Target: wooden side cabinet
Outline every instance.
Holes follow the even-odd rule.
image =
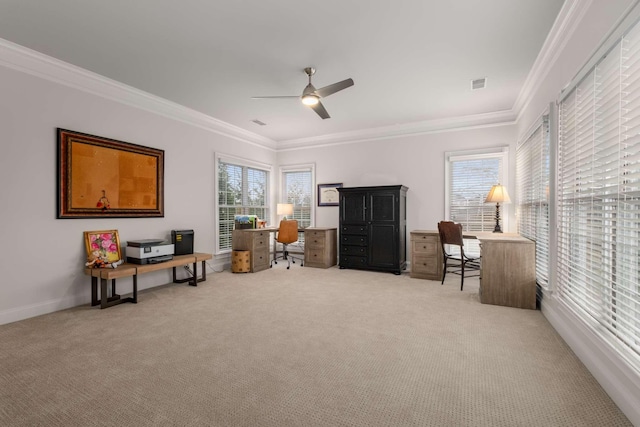
[[[410,233],[411,245],[411,266],[410,277],[415,278],[431,280],[442,280],[443,261],[443,257],[439,241],[439,235],[437,231],[415,230]]]
[[[251,252],[250,261],[250,270],[252,273],[267,269],[270,265],[270,252],[269,248],[270,236],[270,231],[265,229],[241,229],[237,230],[233,230],[232,237],[232,250],[247,250]]]
[[[328,268],[337,264],[337,228],[332,228],[310,227],[304,230],[304,263],[305,267]]]
[[[479,237],[481,244],[481,254],[480,299],[481,303],[529,309],[536,309],[535,242],[520,236],[494,235]]]

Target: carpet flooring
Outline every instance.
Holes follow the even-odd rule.
[[[0,426],[627,426],[631,425],[539,311],[480,304],[477,279],[466,279],[464,292],[459,290],[459,276],[450,275],[444,284],[385,273],[363,271],[279,266],[254,274],[212,273],[197,288],[177,283],[140,292],[137,304],[124,304],[103,310],[87,305],[0,326]]]

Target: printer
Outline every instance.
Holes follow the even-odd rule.
[[[126,254],[127,258],[127,262],[137,264],[153,264],[171,260],[173,259],[174,249],[174,244],[162,240],[154,239],[144,239],[142,240],[127,241]]]

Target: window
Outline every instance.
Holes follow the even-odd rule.
[[[495,217],[496,207],[492,204],[485,204],[485,200],[492,186],[498,183],[507,186],[506,177],[503,171],[507,170],[506,164],[507,160],[507,148],[500,148],[478,153],[447,153],[446,172],[445,215],[449,220],[463,224],[463,231],[493,231],[495,227]],[[502,228],[507,230],[506,215],[501,215]]]
[[[217,171],[217,187],[218,191],[217,206],[218,210],[217,225],[217,247],[219,251],[227,251],[232,249],[232,233],[234,226],[234,217],[239,214],[248,215],[256,215],[261,219],[269,217],[268,185],[269,179],[269,170],[267,166],[262,166],[238,159],[222,157],[217,157],[216,161]]]
[[[294,207],[294,212],[291,219],[296,219],[301,227],[307,227],[312,225],[314,200],[314,176],[313,178],[314,169],[313,165],[305,165],[294,167],[285,167],[281,168],[281,174],[283,186],[282,191],[282,200],[286,203],[291,203]]]
[[[291,219],[296,219],[300,228],[310,227],[313,223],[314,192],[314,165],[301,165],[297,166],[287,166],[281,168],[282,196],[282,200],[286,203],[291,203],[294,207],[294,211]],[[299,243],[303,245],[304,239],[304,233],[299,233]]]
[[[637,95],[640,78],[640,25],[635,25],[631,31],[617,39],[614,46],[591,67],[584,76],[559,102],[558,169],[558,284],[558,298],[636,366],[640,368],[640,106]]]
[[[516,154],[516,182],[518,233],[536,242],[536,276],[538,284],[546,288],[549,282],[549,189],[550,167],[550,145],[549,116],[545,115],[536,129],[523,143],[518,146]]]

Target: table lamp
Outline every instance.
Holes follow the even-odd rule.
[[[496,223],[494,233],[502,233],[500,222],[500,203],[511,203],[506,187],[499,184],[492,186],[491,190],[486,198],[485,203],[496,203]]]
[[[292,215],[293,213],[293,204],[284,204],[278,203],[277,206],[277,215],[284,215],[284,220],[288,219],[287,218],[287,215]]]

